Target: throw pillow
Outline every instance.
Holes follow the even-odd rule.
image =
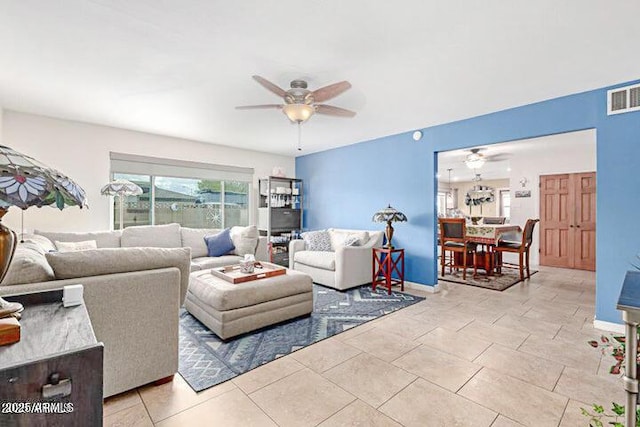
[[[235,247],[231,239],[230,234],[230,229],[228,228],[217,234],[209,236],[205,236],[204,239],[207,246],[208,254],[209,257],[218,257],[227,254],[235,249]]]
[[[203,237],[213,235],[221,232],[221,229],[212,229],[181,227],[180,231],[181,233],[182,247],[191,247],[191,255],[193,258],[202,257],[206,257],[208,253],[207,247]]]
[[[363,246],[368,242],[369,238],[369,233],[366,231],[349,230],[333,229],[328,229],[331,239],[331,246],[334,251],[340,247],[346,246],[345,241],[350,238],[355,237],[357,241],[347,246]]]
[[[86,250],[97,249],[97,244],[95,240],[86,240],[88,241],[72,242],[65,242],[55,241],[55,246],[59,252],[73,252]]]
[[[348,235],[345,239],[343,243],[343,246],[347,247],[352,246],[360,246],[360,240],[358,236],[352,235]]]
[[[235,248],[233,254],[243,256],[248,254],[255,255],[259,237],[258,231],[256,225],[253,225],[244,227],[240,226],[235,226],[231,228],[230,233],[231,239]]]
[[[42,248],[44,252],[53,252],[57,250],[54,243],[46,237],[40,235],[34,234],[23,234],[21,237],[24,242],[30,242],[36,244]]]
[[[86,232],[50,232],[35,230],[33,234],[43,236],[53,242],[57,241],[64,242],[78,242],[82,241],[95,240],[98,248],[114,248],[121,247],[121,239],[122,231],[118,230],[114,231]]]
[[[2,285],[15,285],[29,283],[35,283],[49,281],[55,279],[54,272],[45,257],[45,251],[38,244],[31,242],[25,242],[18,245],[15,251],[14,256],[6,275],[2,282]]]
[[[306,250],[313,251],[332,251],[331,240],[328,231],[324,230],[317,231],[311,231],[300,234],[305,242]]]

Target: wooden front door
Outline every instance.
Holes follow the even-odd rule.
[[[540,265],[591,270],[595,270],[595,220],[596,198],[596,172],[582,173],[540,176]]]

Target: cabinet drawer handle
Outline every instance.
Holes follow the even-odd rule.
[[[49,379],[50,383],[51,384],[47,384],[42,387],[42,396],[46,399],[66,397],[71,395],[72,390],[72,386],[71,379],[60,379],[58,373],[52,373]]]

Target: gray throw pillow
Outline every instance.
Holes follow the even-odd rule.
[[[324,230],[320,230],[318,231],[311,231],[302,233],[301,236],[305,242],[306,250],[313,251],[332,251],[331,240],[330,235],[328,231]]]
[[[258,231],[256,225],[253,225],[244,227],[240,226],[235,226],[230,229],[230,233],[231,239],[235,247],[233,254],[241,256],[248,254],[255,255],[258,242]]]
[[[15,253],[6,275],[1,284],[4,285],[15,285],[50,281],[55,279],[54,273],[51,266],[47,262],[44,249],[34,242],[25,242],[17,246]]]

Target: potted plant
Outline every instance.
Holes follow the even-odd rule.
[[[613,336],[609,337],[602,335],[599,341],[593,340],[587,342],[591,347],[600,349],[604,355],[608,353],[614,358],[615,362],[609,369],[609,374],[621,376],[624,369],[623,363],[625,358],[626,340],[625,336]],[[610,411],[605,410],[604,406],[597,404],[593,404],[589,409],[581,408],[582,414],[590,418],[590,427],[602,427],[606,424],[616,427],[624,427],[623,419],[625,414],[625,406],[612,401],[612,406]],[[637,416],[636,427],[640,427],[640,408],[636,410]],[[638,348],[640,351],[640,342]],[[640,362],[639,358],[636,363]]]

